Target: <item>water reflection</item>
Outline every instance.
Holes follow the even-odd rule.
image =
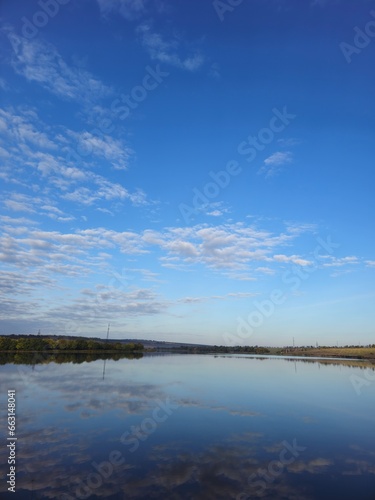
[[[373,430],[375,380],[364,386],[360,396],[354,390],[351,377],[374,373],[374,365],[360,361],[340,360],[285,359],[243,355],[237,356],[179,355],[145,356],[141,359],[68,359],[68,364],[56,359],[40,364],[3,364],[0,368],[1,399],[11,386],[17,390],[17,498],[202,499],[229,499],[244,500],[248,498],[291,499],[375,499],[375,438]],[[2,447],[0,454],[0,470],[3,478],[8,471],[6,452]],[[13,498],[2,481],[0,488],[1,498]],[[6,422],[3,403],[0,420]]]
[[[141,353],[120,353],[116,354],[107,352],[97,353],[61,353],[39,352],[0,352],[0,365],[4,365],[8,363],[19,364],[32,365],[52,363],[82,363],[100,360],[107,360],[109,359],[117,361],[121,359],[141,359],[144,355]]]

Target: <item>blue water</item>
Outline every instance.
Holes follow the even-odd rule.
[[[6,475],[9,471],[5,439],[0,450],[1,498],[69,499],[76,498],[101,499],[236,499],[264,498],[268,499],[375,500],[375,374],[373,365],[347,362],[223,355],[147,355],[140,359],[102,360],[80,363],[48,363],[34,366],[6,364],[0,367],[1,404],[0,425],[3,437],[7,437],[6,418],[6,397],[8,388],[16,389],[17,421],[16,494],[7,492]]]

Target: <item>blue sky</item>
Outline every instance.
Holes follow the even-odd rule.
[[[109,321],[113,338],[139,338],[214,344],[274,345],[299,344],[374,343],[374,153],[375,7],[371,1],[323,0],[184,1],[180,0],[58,0],[43,1],[9,0],[1,3],[0,143],[1,227],[0,251],[1,333],[46,333],[105,336]]]

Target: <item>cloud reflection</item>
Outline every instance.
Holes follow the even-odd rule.
[[[89,363],[60,365],[51,363],[36,371],[30,384],[24,385],[14,364],[1,367],[9,387],[14,385],[17,391],[18,424],[17,463],[17,489],[20,494],[31,492],[38,498],[67,500],[82,495],[87,484],[91,484],[87,498],[136,499],[209,500],[254,498],[256,492],[249,478],[279,458],[284,439],[291,441],[296,435],[298,443],[306,448],[293,463],[286,464],[281,473],[270,482],[259,497],[268,499],[315,500],[314,487],[344,476],[363,478],[375,486],[375,455],[369,434],[368,445],[355,443],[355,430],[349,436],[337,434],[336,429],[325,427],[325,418],[337,417],[337,409],[319,407],[319,413],[310,413],[314,409],[299,399],[293,407],[290,399],[284,398],[285,415],[281,415],[274,392],[269,389],[265,378],[257,380],[257,390],[246,391],[252,378],[241,379],[248,371],[233,375],[232,385],[213,393],[214,384],[208,378],[203,390],[198,384],[204,377],[193,378],[191,371],[179,370],[173,360],[189,368],[193,359],[197,372],[209,363],[210,357],[175,357],[171,360],[167,357],[145,358],[135,364],[132,360],[108,361],[106,378],[102,380],[102,361]],[[161,424],[133,453],[120,440],[122,433],[139,424],[155,407],[155,401],[170,398],[180,407],[165,424]],[[275,373],[289,382],[295,379],[293,370],[280,371],[280,362],[262,359],[262,376],[266,377],[268,366],[269,380],[274,381]],[[372,403],[365,394],[355,404],[364,405],[355,417],[342,411],[341,415],[345,422],[357,418],[357,424],[370,427],[369,419],[361,416]],[[104,477],[99,474],[100,464],[107,463],[113,450],[118,450],[124,461]],[[331,365],[339,384],[347,380],[354,367]],[[308,376],[312,372],[310,362],[302,362],[297,377],[300,384],[311,380]],[[4,476],[8,471],[6,452],[3,447],[0,451],[0,473]],[[222,376],[222,371],[229,363],[228,358],[221,358],[216,377]],[[92,487],[95,476],[99,478],[99,487]],[[6,484],[1,483],[0,494],[6,493]],[[286,388],[290,393],[296,389],[289,383]],[[328,381],[325,373],[318,381]],[[2,409],[0,416],[3,422],[6,416]],[[340,446],[334,441],[341,435]],[[318,431],[322,431],[324,438],[318,438]],[[318,385],[318,393],[322,393],[322,386]],[[250,365],[258,360],[248,360]],[[250,369],[242,363],[243,370]],[[345,485],[339,490],[345,493]]]

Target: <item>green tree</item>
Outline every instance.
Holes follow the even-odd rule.
[[[3,351],[14,350],[17,348],[17,344],[15,339],[11,339],[10,337],[4,336],[2,337],[0,337],[0,351]]]

